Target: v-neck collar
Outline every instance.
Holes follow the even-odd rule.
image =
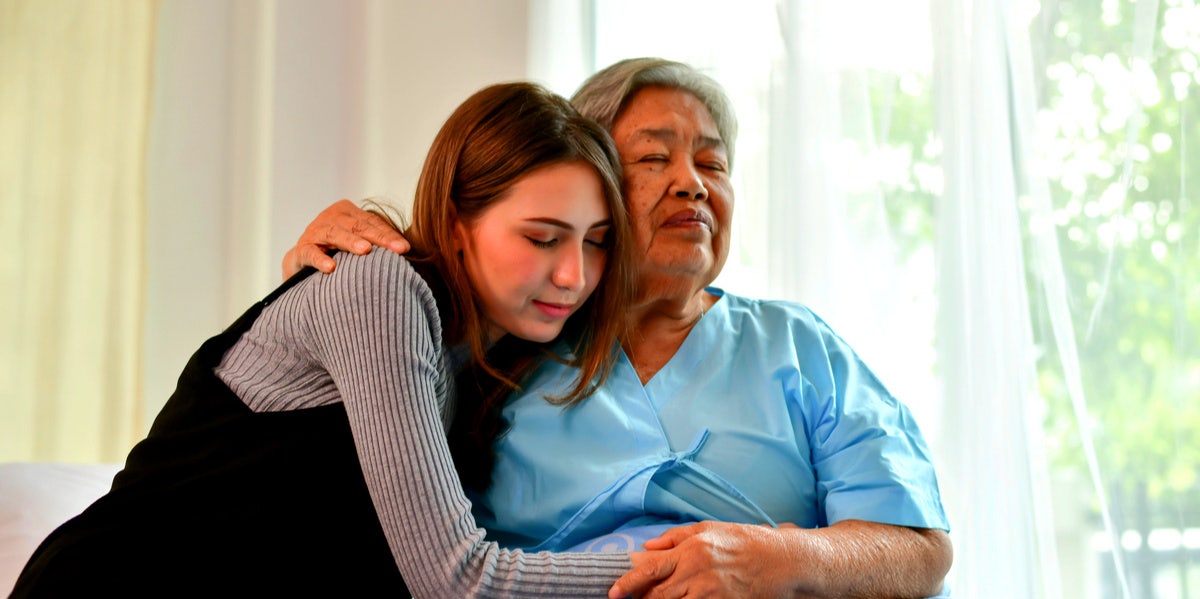
[[[646,396],[653,404],[656,410],[661,408],[660,402],[670,397],[671,393],[683,387],[682,383],[721,342],[720,336],[728,329],[729,314],[724,290],[710,286],[704,290],[718,298],[701,317],[689,332],[683,342],[667,362],[643,386]],[[640,381],[629,357],[622,348],[621,356],[625,364],[632,372],[635,379]]]

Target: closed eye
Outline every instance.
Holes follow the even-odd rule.
[[[547,249],[555,247],[559,241],[556,237],[548,240],[543,240],[532,237],[526,236],[527,240],[535,247],[543,249]]]
[[[611,226],[610,222],[599,223],[589,229],[587,234],[584,239],[584,242],[593,246],[599,249],[606,250],[610,247],[611,235]]]

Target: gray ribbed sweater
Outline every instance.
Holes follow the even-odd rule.
[[[449,374],[440,321],[431,290],[406,260],[390,252],[378,249],[366,256],[338,255],[338,267],[332,275],[312,275],[265,308],[258,320],[225,356],[216,373],[253,411],[293,410],[339,402],[344,404],[367,485],[396,563],[414,597],[600,597],[632,565],[627,553],[593,554],[528,553],[505,549],[484,540],[484,531],[476,526],[452,462],[445,436]]]

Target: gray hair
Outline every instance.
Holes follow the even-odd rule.
[[[690,65],[664,59],[648,57],[625,59],[599,71],[587,79],[573,95],[571,102],[581,114],[596,121],[607,130],[611,132],[617,118],[631,97],[645,87],[659,86],[688,92],[700,100],[712,116],[720,136],[726,147],[727,158],[731,168],[737,132],[736,116],[731,102],[719,83]]]

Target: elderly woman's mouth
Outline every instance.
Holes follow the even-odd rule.
[[[662,223],[663,228],[683,227],[702,227],[710,231],[713,231],[713,218],[703,211],[692,209],[682,210],[673,214]]]

